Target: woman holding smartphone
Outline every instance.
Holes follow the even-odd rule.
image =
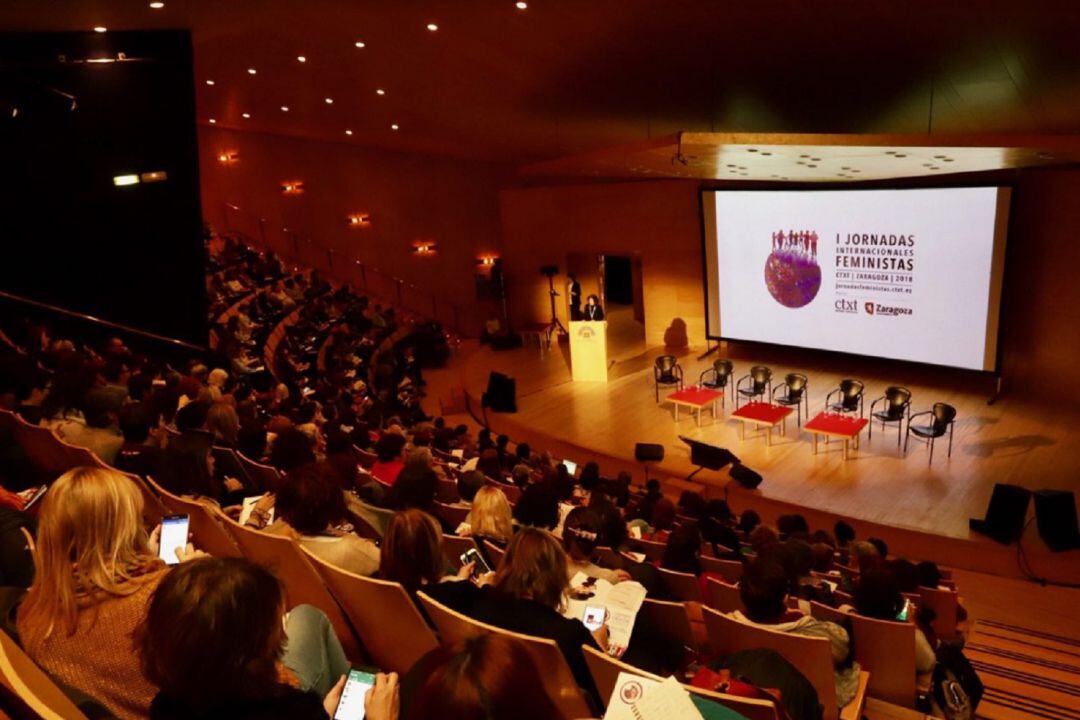
[[[149,538],[142,525],[143,499],[133,481],[116,471],[87,467],[71,469],[54,482],[42,500],[35,556],[37,574],[18,612],[16,625],[23,647],[31,658],[58,680],[94,698],[120,719],[145,717],[155,690],[141,674],[131,641],[132,632],[144,615],[150,597],[169,569],[158,556],[157,531]],[[180,561],[200,555],[189,546],[176,552]]]
[[[153,595],[146,617],[135,633],[137,653],[146,677],[160,690],[148,708],[151,720],[228,718],[234,720],[322,720],[336,716],[349,666],[327,623],[321,632],[309,617],[297,620],[307,606],[301,606],[286,614],[285,594],[278,580],[267,570],[244,560],[206,557],[177,567],[160,584]],[[397,676],[377,676],[364,701],[366,720],[395,720],[397,716]],[[298,658],[309,662],[292,676],[293,663]],[[330,689],[324,693],[314,688],[323,681]]]

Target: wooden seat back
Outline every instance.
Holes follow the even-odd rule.
[[[86,716],[41,668],[36,665],[33,661],[6,632],[0,630],[0,682],[12,693],[27,706],[32,713],[43,720],[87,720]]]
[[[712,572],[720,575],[730,584],[734,585],[738,583],[742,576],[744,567],[741,561],[729,560],[709,557],[702,555],[701,560],[702,570],[706,572]]]
[[[915,650],[915,625],[907,622],[879,620],[851,613],[850,617],[854,634],[855,658],[863,669],[871,673],[868,693],[871,697],[905,707],[914,707],[916,695]]]
[[[766,649],[775,651],[786,659],[802,673],[816,690],[819,701],[824,707],[824,718],[838,718],[838,709],[832,658],[829,640],[823,637],[814,637],[780,632],[742,623],[710,608],[703,607],[703,614],[711,648],[714,653],[725,654],[743,650]]]
[[[474,620],[432,599],[421,591],[418,597],[425,610],[438,629],[443,642],[454,643],[486,633],[497,633],[516,639],[525,645],[540,671],[540,678],[546,691],[562,712],[563,717],[569,720],[592,717],[592,712],[584,694],[578,685],[559,647],[553,640],[520,634]]]
[[[464,537],[448,534],[443,535],[442,549],[444,557],[448,565],[457,570],[462,568],[461,555],[471,549],[478,549],[474,540],[470,537]]]
[[[637,622],[648,622],[650,626],[661,630],[667,635],[678,639],[684,647],[696,650],[697,644],[693,632],[687,608],[684,602],[672,602],[656,600],[646,598],[638,614]]]
[[[629,665],[609,655],[589,646],[583,646],[585,660],[598,691],[602,702],[606,703],[614,691],[620,673],[625,673],[660,682],[663,678]],[[771,701],[733,696],[684,685],[683,687],[689,692],[716,702],[738,713],[748,720],[780,720],[777,710]]]
[[[155,482],[152,477],[147,477],[146,482],[159,497],[170,514],[188,515],[189,519],[189,528],[197,548],[215,557],[242,557],[243,554],[233,537],[223,524],[224,515],[218,509],[213,509],[203,502],[190,498],[181,497],[171,493]]]
[[[701,598],[699,580],[697,576],[691,573],[685,573],[668,570],[661,568],[659,572],[670,597],[679,601],[700,602]]]
[[[327,615],[348,657],[358,659],[361,655],[359,645],[352,627],[320,576],[301,550],[299,543],[287,537],[274,535],[242,526],[225,517],[226,527],[247,559],[275,573],[284,588],[288,607],[304,604],[312,605]]]
[[[958,594],[954,589],[919,587],[921,606],[934,611],[936,616],[932,624],[934,632],[938,639],[945,640],[952,640],[956,634],[957,611],[959,604]]]
[[[465,522],[470,513],[470,508],[450,505],[439,502],[435,502],[435,515],[445,523],[445,527],[456,529]]]
[[[398,583],[359,576],[323,561],[302,548],[307,559],[324,581],[359,635],[364,647],[374,664],[384,671],[404,674],[424,655],[438,646],[437,638],[403,587]]]
[[[745,609],[737,586],[719,581],[714,578],[707,578],[706,605],[718,611],[727,613]]]

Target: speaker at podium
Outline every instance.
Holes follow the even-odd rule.
[[[608,382],[607,342],[607,321],[571,321],[569,330],[572,378],[574,382]]]

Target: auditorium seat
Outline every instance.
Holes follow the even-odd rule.
[[[734,560],[728,560],[710,557],[702,555],[700,559],[703,571],[716,573],[722,576],[728,582],[735,585],[742,577],[744,566],[742,562]]]
[[[478,550],[474,539],[470,537],[465,537],[449,534],[443,534],[442,541],[442,549],[444,557],[447,563],[455,572],[462,567],[461,556],[469,550]]]
[[[417,595],[426,612],[439,630],[442,642],[453,643],[486,633],[502,634],[520,641],[525,644],[540,671],[541,680],[550,697],[554,700],[566,718],[586,718],[594,716],[583,691],[579,688],[567,663],[557,644],[553,640],[534,637],[512,632],[474,620],[447,607],[429,597],[421,591]]]
[[[694,635],[687,606],[683,601],[673,602],[645,598],[636,620],[648,622],[654,628],[662,629],[666,635],[678,639],[685,648],[696,650],[699,644]]]
[[[862,715],[870,673],[860,671],[859,688],[854,700],[840,710],[837,705],[834,674],[829,640],[823,637],[813,637],[774,631],[741,623],[706,606],[703,613],[711,650],[715,654],[726,654],[740,650],[767,649],[777,652],[799,669],[817,691],[819,701],[824,707],[824,717],[828,720],[839,717],[843,720],[858,720]]]
[[[915,624],[908,622],[879,620],[850,612],[849,617],[852,623],[855,658],[864,670],[871,674],[867,692],[871,697],[905,707],[914,707],[916,690],[915,659]]]
[[[659,572],[669,597],[686,602],[700,602],[700,587],[698,577],[691,573],[683,573],[660,568]]]
[[[719,581],[713,578],[708,578],[706,582],[706,605],[716,610],[727,613],[745,609],[742,602],[738,587],[734,585]]]
[[[221,519],[225,517],[217,507],[212,509],[202,502],[170,493],[149,477],[145,481],[160,498],[170,514],[185,515],[189,516],[189,528],[193,538],[194,545],[199,549],[215,557],[242,557],[242,552]]]
[[[235,454],[237,459],[255,488],[263,492],[273,491],[277,487],[282,474],[274,467],[257,462],[248,458],[238,450]]]
[[[631,540],[632,551],[644,553],[648,562],[659,562],[662,558],[666,549],[666,543],[643,540]]]
[[[359,576],[325,562],[303,548],[305,556],[326,584],[359,635],[364,648],[373,663],[383,671],[404,674],[424,655],[438,646],[437,638],[403,587],[398,583]]]
[[[936,616],[932,624],[933,630],[937,638],[946,641],[954,638],[957,630],[956,626],[959,601],[958,593],[954,589],[920,587],[918,591],[921,601],[921,606],[933,611]]]
[[[583,646],[585,660],[603,703],[607,703],[616,687],[619,674],[624,673],[660,682],[663,678],[627,664],[609,655],[589,646]],[[682,685],[687,691],[722,705],[734,711],[747,720],[780,720],[780,716],[772,701],[746,698],[718,693],[687,685]]]
[[[498,568],[505,554],[505,550],[498,546],[488,540],[484,540],[484,549],[485,553],[491,562],[493,570]]]
[[[0,712],[1,717],[36,717],[45,720],[88,720],[86,716],[48,675],[39,667],[32,660],[4,630],[0,630],[0,683],[16,697],[8,699],[14,704],[20,701],[26,708],[11,707],[5,702],[4,712]]]
[[[435,506],[435,514],[439,519],[443,521],[446,527],[455,529],[465,522],[470,514],[471,508],[467,507],[454,506],[436,501]]]
[[[287,603],[290,608],[300,604],[309,604],[324,612],[329,619],[348,657],[352,659],[361,657],[359,644],[349,622],[327,588],[325,584],[296,541],[245,527],[225,517],[225,524],[243,553],[245,558],[274,572],[285,589]]]

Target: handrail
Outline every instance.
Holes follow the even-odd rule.
[[[178,339],[172,338],[111,321],[28,298],[15,294],[0,290],[0,297],[86,322],[132,334],[158,342],[166,343],[176,347],[202,353],[207,352],[207,347],[198,346]]]

